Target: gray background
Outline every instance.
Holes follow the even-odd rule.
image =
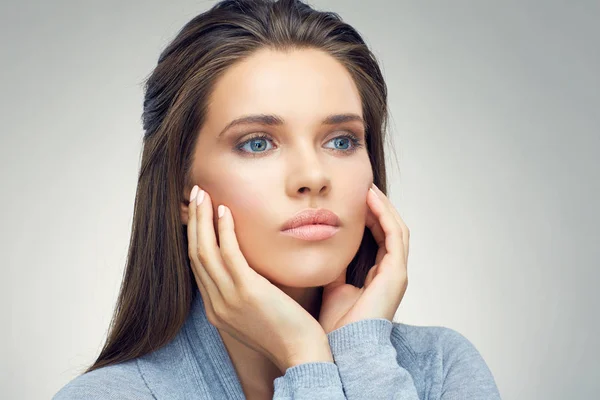
[[[595,397],[600,390],[598,296],[600,257],[599,213],[600,197],[600,4],[592,1],[311,1],[312,5],[337,12],[363,34],[382,64],[390,92],[392,145],[397,149],[399,172],[390,157],[390,196],[411,230],[410,284],[395,319],[410,324],[448,326],[464,334],[479,350],[492,370],[504,399],[581,399]],[[37,1],[4,1],[0,7],[1,84],[1,252],[4,257],[0,290],[2,306],[0,397],[14,399],[48,398],[94,360],[104,339],[118,291],[127,250],[141,145],[142,84],[164,46],[189,19],[212,5],[214,1]]]

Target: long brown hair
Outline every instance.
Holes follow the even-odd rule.
[[[367,123],[366,144],[374,176],[374,183],[386,193],[386,174],[384,154],[384,139],[388,120],[387,88],[376,59],[356,30],[344,22],[337,13],[317,11],[299,0],[224,0],[189,21],[160,55],[156,66],[146,81],[142,120],[145,133],[135,201],[131,235],[126,266],[107,339],[97,359],[85,372],[132,359],[156,350],[174,338],[187,318],[196,288],[188,256],[186,227],[181,224],[179,203],[184,202],[184,187],[191,187],[190,172],[197,135],[205,119],[209,96],[217,80],[227,68],[261,48],[283,51],[306,48],[319,49],[329,54],[345,66],[353,78],[361,96],[364,119]],[[363,240],[347,271],[347,282],[362,288],[368,270],[374,263],[377,246],[369,229],[365,228]]]

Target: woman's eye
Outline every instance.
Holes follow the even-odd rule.
[[[272,143],[269,149],[268,144],[272,142],[269,136],[261,135],[249,139],[237,146],[236,147],[239,152],[246,153],[253,155],[264,153],[272,148]],[[333,150],[344,153],[351,153],[363,146],[362,142],[353,134],[348,134],[335,137],[328,142],[334,144]]]
[[[354,144],[349,136],[339,136],[329,141],[334,143],[334,149],[337,150],[346,150],[350,148],[351,150],[350,146]],[[339,147],[336,146],[341,146]]]
[[[264,152],[266,147],[266,143],[270,142],[269,138],[261,136],[262,137],[255,137],[248,140],[244,142],[237,147],[244,152],[253,153],[259,153]]]

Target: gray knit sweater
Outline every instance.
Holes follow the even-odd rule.
[[[349,324],[329,333],[328,337],[334,362],[308,362],[287,369],[284,375],[274,380],[274,399],[314,400],[431,399],[456,400],[487,399],[494,400],[500,397],[494,378],[484,360],[474,346],[463,335],[449,328],[406,325],[383,319],[366,319]],[[210,399],[215,400],[246,399],[230,358],[217,330],[207,319],[201,296],[196,292],[192,308],[185,324],[174,339],[161,348],[138,358],[92,371],[74,378],[54,396],[54,400],[93,399],[131,399],[141,400]]]

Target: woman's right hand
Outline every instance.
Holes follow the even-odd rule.
[[[199,188],[195,185],[191,192],[189,205],[187,230],[188,236],[188,252],[196,282],[201,293],[208,320],[216,327],[225,331],[251,348],[262,353],[274,362],[283,373],[292,366],[308,362],[326,361],[333,362],[327,337],[319,322],[294,300],[249,266],[239,247],[234,229],[233,217],[228,207],[222,206],[224,213],[218,220],[219,244],[214,231],[212,200],[208,194],[202,191],[197,195]]]

